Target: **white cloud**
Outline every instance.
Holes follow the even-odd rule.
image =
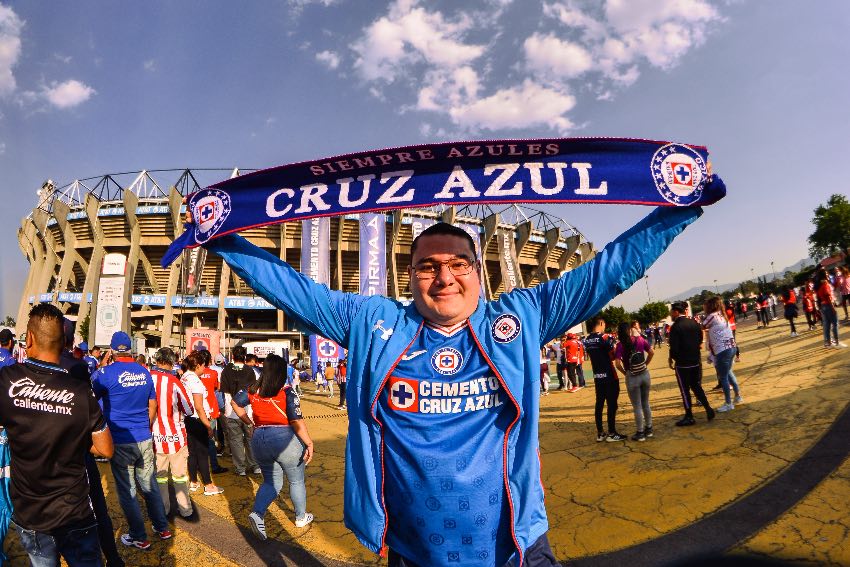
[[[340,58],[338,54],[332,51],[326,50],[316,54],[316,59],[321,62],[325,64],[329,69],[335,69],[339,66],[340,62]]]
[[[527,64],[530,71],[546,75],[554,75],[558,78],[567,79],[578,77],[593,67],[593,59],[590,53],[583,47],[573,42],[561,40],[553,35],[544,35],[535,34],[525,40],[524,47]]]
[[[21,41],[20,36],[24,23],[9,6],[0,5],[0,96],[9,95],[15,91],[17,84],[13,73],[13,69],[19,60],[21,53]]]
[[[72,60],[72,56],[59,53],[54,53],[53,56],[56,60],[61,62],[65,64],[69,64]]]
[[[354,65],[364,79],[391,82],[411,64],[423,63],[429,66],[452,68],[467,64],[481,56],[485,48],[479,45],[464,43],[463,36],[472,28],[474,21],[464,14],[453,20],[448,20],[439,12],[430,12],[419,6],[418,0],[396,0],[391,6],[388,15],[378,19],[364,30],[364,37],[353,44],[352,49],[359,55]]]
[[[150,59],[143,62],[143,67],[145,71],[150,72],[155,72],[157,69],[157,63],[155,59]]]
[[[568,94],[541,86],[528,79],[520,87],[503,89],[488,97],[476,100],[467,105],[451,109],[450,114],[454,123],[464,128],[476,128],[492,130],[537,127],[549,128],[565,133],[575,125],[564,115],[574,107],[576,102],[575,98]]]
[[[61,83],[54,83],[49,87],[44,87],[42,94],[47,101],[56,108],[63,109],[71,108],[83,103],[96,93],[94,89],[77,80],[72,79]]]
[[[354,69],[369,93],[383,102],[396,103],[401,112],[415,111],[435,114],[419,129],[423,136],[445,130],[433,122],[442,115],[463,136],[477,131],[541,127],[564,133],[578,127],[569,116],[579,102],[577,95],[611,101],[618,93],[638,81],[644,68],[653,67],[665,70],[673,68],[691,51],[705,42],[714,24],[723,21],[714,0],[540,0],[535,5],[526,1],[520,6],[526,14],[538,7],[543,17],[529,34],[517,38],[513,19],[521,8],[512,0],[469,0],[463,3],[446,3],[442,12],[423,0],[393,0],[386,11],[378,14],[358,32],[357,39],[348,45],[354,56]],[[339,52],[329,49],[316,55],[317,60],[340,73]]]
[[[6,151],[6,144],[4,143],[0,143],[0,155],[4,155]]]

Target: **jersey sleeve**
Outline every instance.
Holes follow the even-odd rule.
[[[540,341],[545,343],[580,322],[586,320],[597,313],[612,299],[632,286],[648,269],[684,229],[702,215],[701,207],[658,207],[636,224],[607,245],[591,260],[557,279],[529,289],[517,290],[511,293],[522,294],[535,310],[541,313],[540,324]]]
[[[303,417],[300,405],[300,401],[297,395],[291,388],[286,388],[286,409],[287,419],[291,422],[297,420],[303,419]]]
[[[205,246],[222,257],[227,263],[256,293],[299,322],[305,330],[328,338],[347,348],[350,326],[366,297],[354,294],[333,290],[296,271],[286,262],[237,235],[228,235],[208,242]]]

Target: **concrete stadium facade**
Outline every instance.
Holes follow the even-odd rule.
[[[250,340],[290,339],[295,349],[304,350],[304,337],[286,316],[261,299],[214,254],[209,255],[200,279],[198,295],[182,295],[181,270],[185,262],[181,258],[166,270],[159,263],[168,246],[182,231],[183,197],[205,186],[240,173],[240,169],[185,169],[177,170],[148,170],[99,176],[76,181],[57,188],[50,180],[38,192],[38,203],[18,229],[19,247],[31,265],[18,311],[17,330],[22,333],[30,307],[37,302],[54,302],[68,317],[82,321],[89,318],[89,333],[81,339],[95,345],[97,300],[104,258],[112,252],[125,255],[121,329],[153,346],[183,347],[186,328],[208,328],[225,332],[222,349]],[[530,287],[549,280],[589,260],[596,252],[576,228],[550,213],[514,205],[497,210],[487,206],[389,211],[386,215],[387,295],[404,300],[408,284],[409,251],[416,218],[475,225],[483,252],[482,272],[485,296],[495,300],[505,289],[496,232],[508,230],[512,233],[522,286]],[[331,288],[353,292],[359,291],[359,221],[356,215],[331,218],[330,267]],[[242,235],[297,268],[300,264],[302,223],[292,222],[245,230]]]

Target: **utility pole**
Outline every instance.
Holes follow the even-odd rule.
[[[773,275],[773,280],[775,283],[776,279],[776,275],[774,267],[774,262],[772,261],[770,262],[771,266]]]
[[[650,303],[651,301],[650,291],[649,286],[648,279],[649,281],[649,276],[645,274],[644,279],[646,285],[647,297],[647,302]]]
[[[714,279],[715,289],[717,295],[721,295],[719,294],[718,285],[718,280],[716,279]]]

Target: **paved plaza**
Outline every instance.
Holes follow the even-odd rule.
[[[592,386],[573,394],[556,392],[542,399],[540,437],[547,510],[551,527],[549,538],[556,556],[567,565],[660,565],[700,554],[742,553],[822,565],[850,565],[850,440],[850,349],[823,349],[821,330],[790,339],[785,321],[774,321],[767,330],[756,330],[753,318],[738,325],[743,360],[735,367],[745,402],[708,424],[700,407],[695,409],[696,427],[677,428],[673,424],[683,411],[673,372],[666,367],[666,348],[658,349],[651,366],[655,437],[644,442],[596,443],[593,416],[594,393]],[[194,496],[201,515],[199,523],[176,522],[175,539],[165,542],[154,541],[150,551],[121,550],[129,566],[290,565],[300,566],[379,565],[384,561],[367,552],[342,524],[344,442],[347,417],[328,398],[306,392],[302,403],[317,453],[307,470],[308,509],[317,519],[306,529],[295,528],[289,499],[279,498],[266,517],[269,542],[254,539],[246,523],[260,476],[238,477],[229,472],[214,477],[226,492],[219,497]],[[108,465],[101,465],[117,535],[126,531]],[[618,416],[621,432],[634,433],[631,407],[623,390]],[[13,533],[5,544],[14,565],[26,565],[26,559]],[[707,390],[715,384],[713,369],[706,365],[704,383]],[[708,395],[715,408],[722,403],[722,394],[715,390]],[[840,339],[850,343],[850,327],[840,327]]]

